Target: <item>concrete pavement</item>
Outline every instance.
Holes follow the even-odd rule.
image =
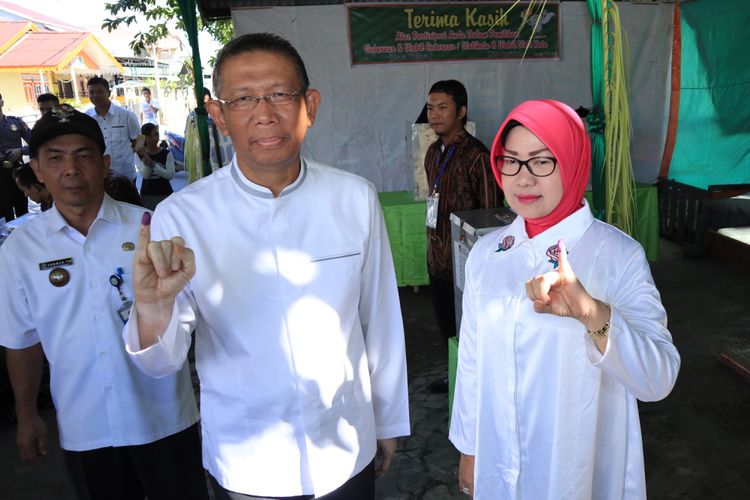
[[[669,327],[682,358],[681,372],[674,390],[663,402],[640,404],[649,497],[657,500],[686,499],[729,499],[750,498],[750,384],[715,361],[716,354],[730,345],[748,345],[750,271],[726,266],[709,259],[685,259],[678,245],[662,240],[660,261],[651,267],[669,316]],[[458,455],[447,439],[447,396],[429,393],[425,389],[426,383],[446,374],[447,353],[436,327],[428,288],[422,288],[417,294],[410,288],[401,288],[400,293],[406,332],[412,426],[412,436],[402,440],[390,471],[377,482],[377,500],[441,500],[465,498],[456,491]],[[71,500],[75,498],[68,481],[56,440],[53,411],[48,408],[42,412],[50,427],[50,454],[44,464],[33,466],[20,463],[15,446],[15,427],[0,413],[0,500]]]

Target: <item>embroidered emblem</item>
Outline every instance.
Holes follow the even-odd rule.
[[[513,246],[514,242],[515,241],[514,236],[506,236],[499,244],[497,249],[496,252],[499,252],[508,250]]]
[[[56,287],[62,287],[66,285],[70,280],[70,276],[69,272],[65,269],[61,268],[54,268],[49,274],[48,278],[51,284]]]
[[[75,110],[71,106],[66,104],[61,105],[57,106],[51,111],[52,115],[56,117],[59,123],[69,122],[70,120],[69,118],[73,115]]]
[[[554,244],[547,249],[546,254],[549,258],[549,263],[553,264],[553,269],[557,269],[559,265],[559,261],[560,251],[559,244]],[[570,252],[566,252],[566,254]]]
[[[132,242],[128,242],[123,242],[121,246],[122,250],[125,251],[133,251],[135,248],[135,244]]]

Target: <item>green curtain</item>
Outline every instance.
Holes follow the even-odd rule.
[[[590,37],[590,57],[592,100],[593,105],[592,112],[587,116],[588,128],[592,146],[592,172],[593,210],[595,214],[602,214],[605,208],[605,186],[603,166],[605,157],[604,119],[604,101],[603,80],[604,76],[603,59],[603,52],[601,0],[587,0],[587,5],[592,21]]]
[[[675,146],[668,177],[679,182],[704,189],[713,184],[735,184],[750,183],[750,107],[747,102],[750,91],[750,51],[748,47],[748,26],[750,22],[750,2],[733,0],[698,0],[681,4],[682,62],[680,89],[680,105]]]
[[[210,175],[212,171],[210,163],[209,138],[207,116],[207,112],[204,106],[203,99],[203,78],[198,39],[197,21],[195,0],[177,0],[192,51],[192,56],[194,80],[194,84],[197,106],[195,110],[195,115],[198,132],[198,136],[200,147],[201,159],[200,163],[204,177]]]

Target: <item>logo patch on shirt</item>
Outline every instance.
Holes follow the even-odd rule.
[[[553,264],[553,269],[557,269],[559,265],[560,248],[558,244],[554,244],[547,249],[546,254],[549,258],[549,263]],[[566,251],[566,254],[570,253]]]
[[[510,249],[513,245],[515,240],[513,236],[506,236],[501,242],[498,246],[496,252],[506,251]]]
[[[41,263],[39,263],[39,270],[45,270],[63,266],[69,266],[73,265],[73,258],[65,258]]]
[[[62,287],[66,285],[70,280],[70,276],[69,272],[65,269],[57,267],[50,271],[48,278],[51,284],[56,287]]]
[[[135,248],[135,244],[132,242],[128,241],[122,243],[121,247],[123,251],[133,251]]]

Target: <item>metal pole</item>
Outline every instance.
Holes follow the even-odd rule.
[[[78,83],[76,78],[75,71],[73,64],[71,64],[70,69],[71,79],[71,83],[73,87],[75,100],[76,104],[79,105],[81,103],[78,91]]]
[[[158,100],[160,99],[160,81],[158,63],[158,48],[156,43],[153,48],[154,77],[155,79],[155,89],[154,98]]]

